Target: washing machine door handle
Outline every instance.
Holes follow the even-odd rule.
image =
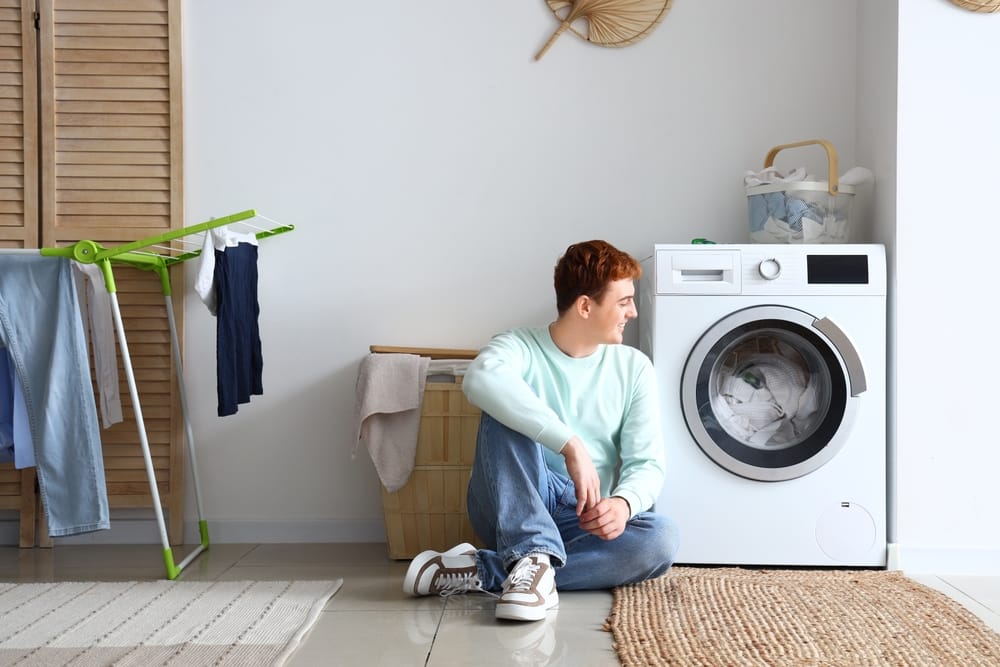
[[[826,316],[822,318],[814,320],[813,327],[825,335],[837,349],[846,366],[850,383],[852,397],[856,397],[867,390],[866,375],[862,361],[855,347],[845,332]]]

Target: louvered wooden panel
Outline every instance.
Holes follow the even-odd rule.
[[[179,0],[41,0],[42,43],[43,233],[52,235],[47,244],[66,240],[123,238],[131,241],[181,227],[181,89],[179,36]]]
[[[36,33],[33,24],[34,0],[0,0],[0,248],[30,248],[38,246],[38,146]],[[19,510],[20,544],[25,547],[34,546],[37,502],[34,469],[16,470],[11,463],[0,464],[0,510]]]
[[[36,34],[33,25],[34,0],[0,0],[0,247],[23,248],[38,247],[38,208],[37,103]]]
[[[183,227],[180,0],[39,0],[40,27],[41,227],[43,245],[63,245],[85,238],[109,247]],[[181,542],[183,531],[183,429],[164,302],[159,282],[154,274],[123,268],[115,268],[118,295],[162,503],[168,518],[171,542]],[[121,370],[120,382],[125,422],[101,432],[111,507],[149,507],[151,500],[125,375]],[[174,293],[183,294],[183,271],[178,267],[170,273]],[[183,332],[182,299],[174,300],[176,325]]]
[[[0,510],[19,510],[19,546],[24,547],[31,547],[35,545],[37,513],[39,506],[36,490],[36,478],[34,468],[18,470],[10,463],[2,463],[0,467]]]

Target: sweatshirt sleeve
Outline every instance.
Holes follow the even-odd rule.
[[[630,402],[623,420],[620,443],[621,449],[621,466],[618,483],[611,494],[628,500],[633,517],[640,512],[650,509],[662,490],[665,473],[665,452],[663,444],[659,414],[659,399],[656,382],[651,364],[646,357],[636,357],[640,360]]]
[[[534,391],[525,380],[528,366],[531,362],[531,353],[526,343],[510,331],[494,337],[470,365],[463,380],[463,391],[470,402],[506,426],[558,453],[574,433]]]

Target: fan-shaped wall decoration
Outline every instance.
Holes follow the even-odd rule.
[[[560,22],[559,26],[535,57],[537,61],[545,54],[559,36],[567,30],[592,43],[608,47],[623,47],[641,40],[659,23],[669,10],[673,0],[545,0],[549,7]],[[586,24],[585,33],[574,26]]]
[[[951,0],[955,5],[973,12],[984,13],[994,13],[1000,11],[1000,0]]]

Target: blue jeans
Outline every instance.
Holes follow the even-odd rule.
[[[479,427],[476,452],[467,497],[467,508],[472,527],[487,547],[476,552],[481,586],[490,591],[500,590],[510,568],[523,557],[533,553],[547,553],[555,569],[557,587],[562,590],[587,589],[607,589],[659,576],[666,572],[673,562],[679,543],[676,525],[664,515],[643,511],[629,521],[622,535],[612,540],[603,540],[580,528],[576,510],[575,486],[569,478],[548,469],[539,444],[503,425],[484,412]]]
[[[51,536],[62,536],[110,528],[110,523],[99,428],[83,327],[69,259],[35,255],[0,255],[0,346],[7,347],[21,381],[34,450],[39,485]]]

